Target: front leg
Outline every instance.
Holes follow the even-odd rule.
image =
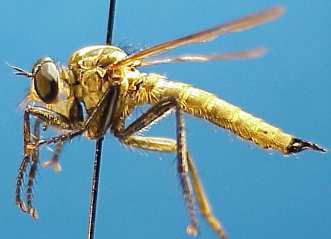
[[[28,182],[26,192],[27,209],[26,210],[32,217],[32,218],[36,219],[39,217],[38,214],[37,210],[32,206],[33,192],[33,187],[36,174],[38,169],[39,159],[39,148],[38,148],[33,151],[33,152],[31,156],[31,163],[30,170],[28,176]],[[38,119],[36,119],[34,124],[33,135],[32,140],[34,143],[39,141],[40,137],[40,127],[41,121]]]
[[[32,186],[37,164],[33,165],[33,169],[31,169],[29,175],[31,187],[28,187],[27,198],[28,207],[20,198],[21,191],[21,187],[23,183],[24,174],[28,165],[31,161],[31,157],[38,159],[38,156],[34,156],[41,145],[55,143],[57,144],[56,151],[53,156],[53,157],[49,163],[57,163],[57,158],[63,143],[85,132],[95,122],[98,117],[101,117],[105,120],[102,133],[104,133],[109,125],[112,119],[114,102],[112,102],[114,95],[116,96],[117,88],[109,88],[87,119],[83,123],[79,113],[71,116],[69,118],[58,113],[42,107],[29,106],[25,109],[24,116],[24,157],[18,171],[16,182],[16,204],[20,207],[22,211],[30,213],[32,217],[36,217],[37,213],[32,207]],[[30,130],[30,115],[35,116],[39,120],[47,125],[63,130],[69,130],[66,133],[46,139],[40,140],[38,136],[38,140],[33,140]],[[107,111],[106,115],[103,114],[104,108],[108,106],[111,102],[111,109]]]
[[[32,148],[39,147],[40,145],[47,144],[62,143],[82,134],[87,131],[91,128],[96,127],[99,135],[91,135],[95,138],[101,137],[105,134],[112,122],[118,94],[118,86],[111,86],[104,94],[101,99],[91,113],[84,122],[79,122],[78,124],[72,125],[71,131],[67,133],[46,139],[42,140],[39,140],[37,144],[32,146]],[[59,127],[62,129],[66,129],[64,124],[65,127]]]
[[[42,107],[35,107],[29,106],[25,109],[24,116],[24,156],[20,166],[18,172],[16,180],[16,203],[20,208],[23,211],[31,214],[32,217],[36,218],[36,212],[32,206],[32,192],[33,182],[37,168],[38,163],[39,159],[39,154],[38,149],[31,146],[36,145],[39,140],[39,132],[40,122],[44,122],[48,125],[63,129],[71,130],[72,126],[69,119],[64,116]],[[28,186],[27,190],[26,195],[28,206],[21,200],[21,188],[23,184],[24,175],[30,162],[31,164],[32,162],[29,174]],[[34,135],[31,135],[30,126],[30,115],[37,117],[34,127]]]

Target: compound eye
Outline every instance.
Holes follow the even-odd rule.
[[[34,86],[37,93],[41,100],[46,103],[50,103],[54,100],[56,99],[58,92],[58,84],[59,72],[54,62],[51,58],[47,57],[39,59],[33,67],[32,74],[33,74]]]

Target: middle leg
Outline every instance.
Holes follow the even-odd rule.
[[[179,104],[175,98],[169,98],[171,99],[164,100],[153,106],[137,119],[126,128],[121,130],[115,131],[114,134],[125,144],[131,146],[153,151],[170,152],[177,152],[177,170],[186,205],[190,216],[190,223],[187,228],[187,233],[196,236],[198,233],[198,222],[194,205],[193,191],[192,184],[190,179],[189,170],[187,159],[187,154],[184,124],[183,112]],[[175,109],[176,115],[176,141],[174,140],[164,138],[148,137],[135,136],[134,134],[151,124],[162,117],[168,112]]]
[[[178,160],[177,163],[177,168],[185,201],[191,218],[191,222],[187,228],[188,235],[198,235],[198,222],[195,213],[192,188],[194,189],[194,193],[201,213],[211,227],[221,239],[226,239],[226,233],[220,221],[214,216],[206,194],[205,193],[203,187],[192,159],[187,150],[183,113],[179,105],[175,99],[169,99],[153,106],[145,113],[123,130],[115,133],[123,143],[129,146],[139,148],[146,150],[164,152],[170,152],[177,153]],[[133,135],[160,118],[170,110],[174,109],[175,107],[176,115],[176,126],[177,140],[155,137],[146,137]]]

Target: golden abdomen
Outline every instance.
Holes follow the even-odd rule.
[[[283,153],[289,153],[288,149],[292,142],[294,137],[254,116],[227,102],[210,93],[193,87],[187,84],[167,80],[162,76],[154,74],[151,74],[146,77],[146,89],[149,89],[148,103],[152,104],[169,97],[175,97],[180,103],[183,110],[188,113],[200,118],[205,119],[218,126],[229,130],[243,138],[251,141],[263,148],[271,148],[279,151]]]

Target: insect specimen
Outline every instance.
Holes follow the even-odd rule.
[[[33,65],[31,73],[15,66],[16,74],[25,76],[31,79],[31,87],[25,100],[27,104],[24,114],[24,157],[17,176],[16,203],[25,212],[36,218],[38,213],[32,204],[32,194],[31,190],[39,157],[38,150],[41,145],[56,144],[56,150],[53,158],[45,164],[59,168],[58,157],[63,144],[82,134],[89,139],[99,140],[109,131],[125,145],[151,151],[170,152],[177,154],[177,167],[179,178],[190,219],[187,232],[192,235],[198,235],[198,223],[194,201],[195,197],[201,213],[220,238],[226,238],[225,230],[218,219],[213,215],[195,166],[187,148],[183,114],[187,113],[206,120],[220,127],[227,129],[244,139],[248,140],[265,149],[273,149],[285,154],[295,153],[308,149],[324,152],[327,151],[316,144],[292,136],[210,93],[183,83],[168,80],[162,75],[137,71],[139,67],[160,64],[180,62],[198,62],[259,57],[264,53],[264,49],[260,48],[237,52],[209,55],[193,55],[155,58],[156,55],[187,44],[211,41],[220,35],[244,30],[274,20],[283,14],[283,7],[276,7],[190,35],[163,43],[128,55],[120,48],[110,45],[89,46],[78,50],[70,56],[67,67],[58,67],[52,58],[46,57],[40,59]],[[176,111],[176,139],[141,136],[137,134],[170,111]],[[125,124],[126,119],[135,108],[144,104],[152,105],[149,109],[129,125]],[[38,131],[40,124],[45,128],[53,127],[63,132],[59,135],[41,140]],[[21,189],[23,177],[29,163],[31,163],[25,203],[21,198]],[[30,116],[37,118],[32,134],[30,127]]]

